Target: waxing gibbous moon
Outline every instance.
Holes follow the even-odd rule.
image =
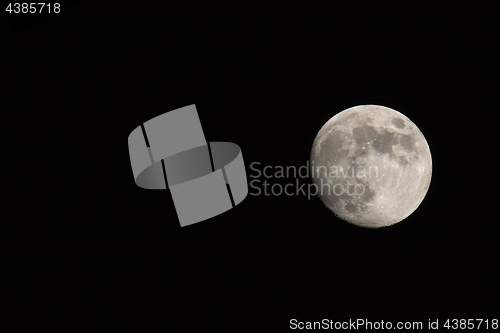
[[[318,196],[328,209],[338,217],[348,222],[362,227],[377,228],[395,224],[406,218],[416,210],[423,200],[429,188],[432,171],[432,163],[430,149],[422,133],[412,121],[401,113],[390,108],[376,105],[362,105],[349,108],[333,116],[319,131],[313,143],[310,159],[312,178],[318,189]]]

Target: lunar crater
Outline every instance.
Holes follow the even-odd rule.
[[[402,129],[405,128],[405,124],[404,121],[396,117],[394,117],[391,122],[398,128]]]

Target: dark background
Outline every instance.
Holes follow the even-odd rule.
[[[0,14],[1,97],[4,102],[4,187],[6,192],[4,224],[8,226],[6,260],[8,315],[18,324],[61,324],[71,328],[95,320],[103,327],[116,324],[189,328],[193,326],[227,331],[285,331],[292,317],[302,321],[364,319],[391,321],[406,320],[423,321],[452,318],[494,318],[498,313],[498,219],[492,214],[497,196],[494,156],[499,152],[493,135],[498,118],[497,33],[492,8],[402,6],[389,8],[310,3],[280,5],[191,3],[167,5],[77,2],[63,4],[61,14]],[[306,165],[312,143],[321,126],[335,114],[354,105],[377,104],[396,109],[410,118],[425,135],[434,160],[431,186],[421,206],[408,218],[393,226],[375,230],[359,228],[337,219],[316,197],[248,196],[240,205],[220,216],[181,229],[168,191],[146,191],[135,186],[128,156],[127,137],[134,128],[156,115],[195,103],[208,141],[229,141],[240,145],[249,176],[249,165],[256,160],[264,165]]]

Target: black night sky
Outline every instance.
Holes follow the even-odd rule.
[[[103,327],[125,326],[164,327],[170,332],[181,332],[193,327],[225,331],[289,331],[291,318],[304,321],[364,319],[391,321],[408,320],[424,322],[451,319],[498,319],[498,221],[493,216],[496,177],[493,157],[498,151],[493,128],[498,107],[493,100],[498,94],[498,24],[490,8],[426,7],[416,4],[390,8],[339,5],[335,2],[270,5],[225,3],[133,4],[78,1],[62,6],[61,14],[9,14],[2,9],[0,20],[0,76],[4,118],[4,176],[6,237],[9,314],[19,323],[43,327],[53,324],[71,328],[95,321]],[[393,226],[376,230],[357,227],[336,218],[315,196],[249,196],[237,207],[217,217],[181,229],[169,191],[147,191],[135,186],[128,153],[127,136],[142,123],[163,113],[195,103],[207,141],[229,141],[240,145],[248,176],[253,175],[249,164],[296,166],[306,165],[314,138],[323,124],[335,114],[355,105],[374,104],[390,107],[408,116],[425,135],[433,158],[432,182],[423,203],[410,217]],[[283,184],[296,179],[269,180]]]

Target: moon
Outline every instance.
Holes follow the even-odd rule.
[[[327,121],[319,131],[313,143],[310,159],[312,181],[316,186],[320,200],[339,218],[357,226],[369,228],[378,228],[393,225],[405,219],[417,209],[423,200],[430,185],[432,170],[432,162],[430,150],[424,135],[412,121],[400,112],[387,107],[376,105],[362,105],[349,108],[337,114]]]

